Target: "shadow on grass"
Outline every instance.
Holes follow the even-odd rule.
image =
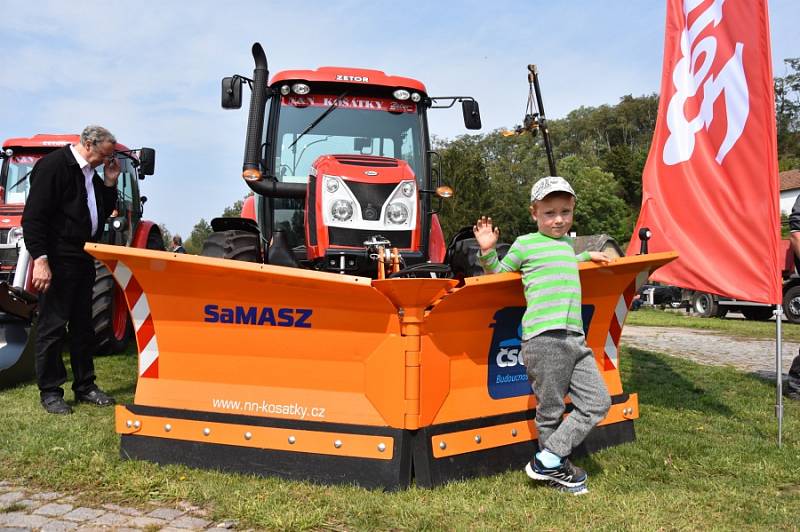
[[[700,386],[677,371],[659,355],[631,347],[626,347],[630,364],[625,381],[626,389],[638,393],[640,403],[680,410],[685,409],[709,411],[727,416],[732,414],[730,407],[720,400],[715,389],[709,389]]]

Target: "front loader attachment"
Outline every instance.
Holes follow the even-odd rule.
[[[117,406],[116,419],[123,457],[335,483],[356,483],[367,487],[404,488],[412,482],[412,466],[418,485],[432,486],[450,479],[499,471],[514,466],[535,447],[535,398],[511,362],[520,342],[516,330],[523,305],[519,275],[507,274],[467,279],[463,287],[449,279],[389,279],[381,280],[195,256],[91,244],[85,249],[108,266],[123,289],[133,318],[139,350],[138,381],[133,405]],[[676,255],[667,253],[622,259],[608,267],[582,265],[585,316],[588,311],[588,338],[616,404],[586,451],[633,439],[632,419],[639,415],[635,394],[624,394],[616,365],[619,331],[638,282]]]

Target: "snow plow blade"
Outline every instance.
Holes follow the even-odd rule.
[[[510,365],[523,301],[518,274],[469,278],[463,286],[449,279],[391,279],[381,280],[165,252],[92,244],[85,249],[108,266],[124,290],[134,324],[139,353],[138,380],[133,404],[116,407],[116,422],[123,457],[331,483],[351,483],[387,489],[405,488],[412,482],[412,465],[418,486],[432,486],[452,479],[496,472],[515,466],[535,448],[535,398]],[[587,451],[633,439],[632,420],[639,415],[635,394],[624,394],[616,365],[619,332],[636,287],[656,268],[674,258],[675,254],[665,253],[621,259],[608,267],[581,265],[589,341],[611,392],[614,406]]]

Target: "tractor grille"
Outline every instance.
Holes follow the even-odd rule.
[[[8,242],[7,241],[10,230],[9,228],[2,228],[4,229],[0,229],[0,244],[4,244]]]
[[[397,160],[385,157],[367,156],[355,156],[337,155],[335,157],[336,161],[342,164],[358,166],[377,167],[397,167],[398,163]]]
[[[333,227],[328,228],[330,245],[364,247],[364,242],[379,234],[387,239],[391,242],[391,246],[401,248],[407,249],[411,247],[412,231],[382,231],[378,233],[374,230],[361,230]]]
[[[396,187],[397,183],[383,184],[365,183],[359,182],[347,181],[347,185],[358,201],[361,211],[362,218],[365,220],[378,220],[383,206],[392,192]]]

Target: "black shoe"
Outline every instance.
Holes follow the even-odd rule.
[[[574,465],[565,457],[559,466],[552,468],[547,468],[534,456],[534,460],[528,463],[525,468],[526,474],[531,478],[537,480],[542,480],[553,481],[563,486],[572,487],[577,487],[586,482],[588,476],[584,470]]]
[[[81,402],[88,403],[103,407],[115,404],[115,400],[100,389],[95,389],[85,393],[76,393],[76,401]]]
[[[61,396],[49,396],[41,399],[41,403],[43,407],[48,413],[53,414],[65,415],[72,414],[73,410],[72,409]]]

